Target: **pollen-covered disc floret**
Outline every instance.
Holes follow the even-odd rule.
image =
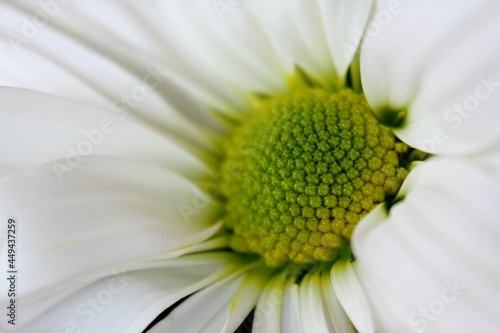
[[[298,264],[308,264],[318,261],[333,261],[346,245],[357,222],[378,204],[395,195],[408,172],[406,168],[400,165],[400,156],[408,151],[408,146],[397,140],[389,128],[379,124],[363,96],[347,90],[333,95],[324,91],[308,89],[297,92],[290,96],[272,99],[261,104],[245,122],[237,128],[227,142],[226,155],[220,169],[228,178],[221,189],[226,201],[225,225],[233,231],[231,245],[236,251],[257,253],[263,256],[268,266],[278,266],[291,262]]]

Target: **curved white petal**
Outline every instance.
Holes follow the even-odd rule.
[[[257,303],[252,324],[252,333],[281,332],[281,324],[283,290],[285,281],[285,274],[278,274],[269,281],[262,292],[262,294]]]
[[[328,333],[333,331],[333,329],[327,309],[324,303],[322,288],[320,271],[308,272],[300,284],[299,295],[299,307],[302,329],[304,332],[319,333]]]
[[[189,3],[174,1],[162,2],[165,23],[157,27],[162,30],[164,42],[169,51],[169,60],[182,76],[204,93],[203,97],[208,104],[218,108],[245,108],[242,98],[251,92],[268,93],[284,90],[287,71],[286,65],[275,51],[276,46],[268,39],[256,20],[265,8],[258,14],[249,7],[253,4],[243,1],[233,1],[229,3],[222,1],[210,1],[196,0]]]
[[[482,173],[487,174],[490,179],[500,185],[500,146],[497,146],[477,154],[475,154],[470,156],[470,161],[478,171]]]
[[[431,153],[462,154],[473,152],[498,144],[500,137],[497,127],[500,117],[498,106],[500,102],[500,50],[500,4],[496,1],[487,0],[469,1],[415,1],[405,0],[400,2],[383,1],[379,7],[379,24],[367,30],[361,54],[361,72],[364,90],[369,102],[382,119],[390,123],[397,123],[397,113],[402,109],[407,109],[406,123],[396,129],[397,136],[412,146]],[[392,13],[390,9],[391,4],[400,3]]]
[[[194,175],[207,174],[207,167],[197,158],[153,128],[140,123],[129,114],[120,114],[90,107],[79,103],[32,91],[14,88],[0,87],[0,130],[3,138],[0,143],[0,176],[4,176],[22,168],[32,167],[36,165],[58,159],[65,159],[54,166],[60,180],[64,182],[91,155],[103,155],[127,158],[150,162],[190,176]]]
[[[157,261],[166,260],[182,256],[183,255],[191,253],[198,253],[208,251],[212,251],[226,249],[229,247],[229,242],[230,236],[224,233],[223,235],[211,238],[207,240],[202,243],[198,243],[194,244],[171,251],[157,255],[148,259],[148,261]]]
[[[358,47],[368,16],[371,6],[371,0],[353,2],[333,1],[307,1],[293,0],[291,1],[259,1],[250,3],[256,17],[274,48],[291,71],[293,66],[297,65],[320,81],[340,88],[345,82],[345,77],[350,63]]]
[[[340,79],[344,78],[347,72],[355,54],[359,48],[359,44],[362,37],[362,32],[365,28],[372,5],[372,0],[354,1],[335,1],[321,0],[318,2],[321,21],[333,64]]]
[[[18,332],[32,333],[45,332],[70,332],[93,333],[97,332],[124,333],[134,333],[141,332],[164,310],[180,299],[222,278],[229,273],[227,266],[240,258],[236,256],[225,253],[208,253],[190,255],[151,265],[137,265],[109,271],[109,275],[91,284],[84,286],[45,311],[37,319],[26,325],[18,326]],[[19,299],[19,306],[23,308],[20,317],[29,316],[36,309],[41,310],[46,308],[46,300],[30,300],[29,305],[26,299]]]
[[[158,167],[122,159],[89,156],[73,173],[62,182],[58,180],[50,163],[0,179],[0,221],[7,221],[11,218],[18,222],[17,261],[23,279],[18,291],[21,299],[33,297],[40,299],[47,298],[47,302],[53,304],[63,295],[72,292],[75,288],[104,276],[117,267],[155,258],[159,255],[200,243],[214,235],[220,228],[220,224],[214,224],[214,216],[219,209],[216,203],[204,196],[196,186],[176,174]],[[7,247],[6,242],[2,241],[2,255],[6,255]],[[25,314],[18,319],[26,322],[31,319]],[[191,207],[184,212],[183,207]],[[50,295],[59,295],[53,299]],[[6,283],[3,278],[2,287]]]
[[[331,277],[331,282],[336,296],[348,316],[359,333],[374,333],[373,321],[369,304],[366,295],[354,270],[350,261],[342,259],[337,261],[332,268]]]
[[[299,285],[295,283],[295,281],[288,279],[285,284],[283,292],[281,324],[281,333],[303,333],[304,331],[302,328],[300,312],[299,293]]]
[[[357,333],[336,295],[331,281],[331,276],[330,272],[322,272],[322,279],[321,283],[323,288],[323,295],[328,313],[332,324],[334,329],[333,332],[338,333]]]
[[[455,159],[433,159],[419,166],[410,173],[401,190],[405,196],[403,201],[393,206],[387,217],[372,222],[367,226],[362,225],[355,230],[352,243],[354,253],[357,257],[356,266],[358,275],[368,295],[380,331],[435,332],[451,331],[456,332],[494,332],[500,325],[497,309],[500,305],[500,267],[497,256],[500,250],[500,227],[498,223],[500,214],[500,190],[498,179],[478,167],[474,161]]]
[[[371,5],[371,0],[346,4],[341,2],[313,1],[308,2],[298,1],[209,1],[197,0],[189,3],[179,2],[164,2],[163,14],[166,22],[162,26],[164,42],[169,51],[169,60],[182,76],[188,80],[196,89],[205,91],[203,97],[209,104],[219,108],[244,107],[241,100],[250,92],[270,94],[286,89],[286,77],[294,73],[296,64],[321,81],[336,85],[344,83],[345,77],[352,55],[339,47],[341,42],[357,48]]]
[[[269,279],[274,271],[262,265],[254,268],[254,272],[251,272],[248,276],[231,303],[230,307],[230,311],[222,330],[223,333],[234,333],[241,323],[244,328],[252,327],[250,322],[243,322],[247,316],[256,305],[259,298]]]
[[[151,333],[170,332],[211,332],[215,333],[226,332],[233,332],[246,317],[255,305],[268,276],[267,269],[254,263],[244,265],[240,264],[242,268],[226,278],[202,290],[189,298],[173,310],[168,316],[153,327],[150,331]],[[256,272],[247,272],[252,268],[256,268]]]

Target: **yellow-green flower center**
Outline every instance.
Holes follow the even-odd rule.
[[[269,266],[280,266],[290,262],[301,265],[322,261],[333,261],[348,243],[352,232],[358,221],[377,205],[396,194],[408,172],[405,166],[400,165],[400,158],[408,152],[408,146],[397,139],[389,128],[379,124],[363,96],[348,90],[333,94],[321,90],[303,89],[290,96],[275,98],[262,102],[242,124],[238,126],[226,143],[225,157],[220,169],[231,178],[222,187],[222,193],[226,201],[224,220],[227,227],[232,230],[231,247],[237,251],[261,254]]]

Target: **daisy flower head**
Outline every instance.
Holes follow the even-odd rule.
[[[465,1],[381,1],[229,0],[155,1],[151,3],[45,0],[34,3],[2,3],[0,84],[2,149],[0,200],[2,270],[7,276],[1,283],[2,330],[16,332],[362,332],[495,332],[500,325],[500,268],[496,255],[500,249],[500,177],[500,133],[497,129],[500,80],[500,5],[491,0]]]

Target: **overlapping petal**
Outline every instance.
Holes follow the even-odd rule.
[[[252,333],[281,332],[282,299],[284,286],[284,274],[277,274],[269,280],[264,289],[256,305],[253,322],[252,323]]]
[[[162,261],[158,256],[203,242],[217,232],[221,225],[214,222],[219,210],[217,204],[207,197],[192,183],[178,175],[157,166],[123,159],[104,157],[89,157],[61,183],[50,164],[46,164],[0,179],[0,212],[2,221],[12,217],[18,224],[16,251],[19,255],[16,261],[23,278],[18,290],[21,301],[40,304],[33,310],[26,304],[20,321],[25,322],[40,314],[40,309],[52,306],[76,290],[125,266],[151,259],[160,266]],[[2,253],[7,253],[7,242],[1,241]],[[6,287],[7,280],[3,279],[1,286]],[[182,207],[190,207],[185,212]]]
[[[469,160],[436,159],[424,163],[411,172],[402,188],[404,200],[394,206],[386,218],[366,219],[355,232],[353,240],[353,249],[357,259],[355,268],[370,300],[379,331],[434,332],[452,331],[457,332],[470,332],[476,330],[487,332],[496,330],[499,323],[496,310],[500,305],[500,291],[498,284],[500,269],[496,255],[500,250],[500,228],[498,223],[500,190],[499,183]]]
[[[109,271],[107,276],[95,282],[85,285],[66,297],[59,300],[51,307],[46,298],[32,297],[28,299],[24,298],[20,303],[23,309],[22,315],[24,319],[14,332],[35,333],[47,331],[54,332],[74,331],[84,333],[92,333],[104,331],[112,333],[131,333],[142,332],[159,314],[177,301],[225,277],[238,267],[238,256],[226,253],[211,253],[209,254],[194,254],[158,263],[147,262],[129,265]],[[30,318],[36,315],[40,315],[36,320],[26,324],[26,318]]]
[[[231,275],[208,287],[192,296],[177,307],[168,316],[153,327],[150,332],[154,333],[167,332],[197,332],[218,333],[220,332],[231,333],[235,331],[254,307],[269,275],[269,271],[267,269],[250,272],[248,270],[254,268],[259,263],[242,261],[239,270],[235,270]]]
[[[498,38],[500,15],[500,5],[497,1],[481,0],[472,2],[462,1],[382,1],[366,32],[361,54],[361,72],[364,90],[368,100],[382,119],[393,125],[398,136],[412,146],[432,153],[462,155],[479,151],[498,144],[500,136],[497,126],[500,120],[498,109],[500,102],[500,44],[495,42]],[[405,122],[401,124],[404,114],[400,114],[401,110],[407,113]]]
[[[207,106],[189,97],[175,66],[170,65],[168,57],[172,52],[158,35],[165,18],[161,3],[147,5],[116,2],[103,2],[84,3],[61,1],[41,1],[37,3],[7,3],[2,6],[0,49],[3,61],[0,67],[0,84],[44,92],[86,103],[104,110],[132,113],[137,120],[179,139],[183,139],[185,132],[220,130]],[[207,144],[203,137],[192,136],[187,139],[203,147]],[[151,12],[153,16],[143,17]],[[143,25],[143,19],[149,23]]]
[[[331,276],[331,272],[323,272],[321,281],[323,292],[323,296],[327,311],[325,310],[329,315],[335,333],[356,333],[356,331],[345,311],[337,296],[332,283]]]
[[[304,332],[301,320],[300,312],[299,293],[299,285],[294,282],[296,281],[287,280],[284,286],[283,292],[282,307],[281,328],[281,332],[301,333]]]
[[[252,2],[254,16],[259,22],[276,51],[280,56],[282,62],[287,64],[289,74],[294,66],[298,66],[327,86],[339,88],[345,84],[347,70],[357,50],[371,7],[371,0],[352,2],[328,1],[308,2],[293,0],[292,1]]]
[[[359,333],[367,333],[374,332],[373,316],[364,290],[363,289],[350,261],[346,260],[339,260],[333,266],[331,274],[331,282],[335,296]],[[342,325],[347,328],[345,323]]]
[[[333,331],[334,329],[330,320],[330,316],[326,307],[322,296],[323,292],[322,293],[321,275],[319,271],[310,272],[305,276],[300,285],[299,296],[299,305],[302,328],[304,332],[309,332],[328,333]]]

